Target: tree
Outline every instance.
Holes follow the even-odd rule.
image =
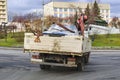
[[[13,21],[11,22],[16,22],[20,24],[21,24],[21,30],[22,32],[22,28],[26,30],[28,32],[30,32],[32,30],[41,30],[41,25],[42,27],[41,23],[42,24],[41,16],[38,16],[37,13],[28,13],[28,14],[16,16],[13,17]]]
[[[34,22],[32,23],[36,31],[37,30],[41,30],[42,24],[42,20],[40,19],[36,19],[32,21]]]
[[[8,27],[7,25],[8,31],[13,32],[13,36],[14,35],[14,31],[18,28],[17,27],[16,25],[11,23],[10,25],[9,23]]]
[[[46,16],[44,20],[44,27],[48,29],[53,22],[57,22],[58,20],[58,18],[51,16]],[[60,17],[59,19],[61,19]]]
[[[100,13],[100,9],[96,0],[95,1],[93,5],[92,12],[92,13],[94,16],[95,21],[97,18],[97,20],[101,19]]]
[[[24,17],[22,16],[14,16],[12,22],[17,22],[22,23],[24,21]]]
[[[120,26],[120,22],[118,18],[119,17],[112,17],[114,18],[110,21],[109,25],[113,27],[119,28]]]
[[[98,24],[99,22],[98,21],[107,23],[105,22],[107,21],[102,20],[101,16],[100,15],[100,9],[96,0],[95,1],[91,9],[89,9],[89,5],[87,5],[87,7],[85,11],[85,12],[88,17],[88,19],[86,23],[89,24],[95,24],[100,25],[104,25],[104,23]],[[106,23],[105,25],[107,25]],[[98,22],[98,23],[97,24],[97,22]]]
[[[90,11],[89,4],[87,4],[87,8],[85,9],[85,13],[87,16],[89,20],[90,15]]]
[[[14,16],[12,21],[12,25],[14,22],[19,23],[17,24],[21,27],[21,31],[24,31],[24,27],[23,24],[25,19],[23,15],[22,17],[21,15],[19,16]]]
[[[76,12],[74,16],[74,23],[76,26],[77,23],[78,15],[76,10]]]
[[[120,30],[120,22],[119,20],[118,24],[119,32]]]

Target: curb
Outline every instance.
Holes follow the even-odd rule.
[[[91,52],[104,52],[102,51],[106,52],[110,51],[115,52],[120,52],[120,48],[99,48],[95,47],[97,48],[92,48]],[[22,47],[0,47],[0,49],[7,50],[24,50],[24,48]]]
[[[22,46],[21,48],[9,47],[0,47],[0,49],[7,50],[23,50]]]
[[[116,51],[120,51],[120,47],[93,47],[91,48],[93,52],[96,51],[102,51],[100,52],[105,51],[112,51],[112,52]]]
[[[100,49],[102,50],[96,50],[92,49],[91,52],[120,52],[120,50],[117,50],[113,49],[115,50],[111,50],[109,49],[110,50],[105,49],[107,50],[103,49],[104,50]]]

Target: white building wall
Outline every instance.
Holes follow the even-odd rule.
[[[118,29],[114,27],[101,26],[95,25],[91,25],[88,27],[91,27],[91,31],[90,29],[89,32],[91,35],[96,34],[120,34],[120,29]]]
[[[71,14],[74,15],[76,10],[73,10],[73,14],[69,9],[71,9],[69,8],[74,9],[79,7],[82,11],[83,13],[85,11],[85,7],[86,8],[88,3],[83,3],[77,2],[79,3],[71,2],[51,2],[47,4],[44,6],[44,12],[45,16],[50,15],[54,16],[52,15],[56,14],[58,14],[58,17],[61,17],[60,14],[64,14],[63,15],[64,18],[66,14],[68,14],[69,17]],[[100,13],[102,17],[103,15],[103,19],[107,21],[108,22],[109,22],[110,16],[110,5],[108,4],[99,4],[100,9]],[[56,13],[54,10],[54,8],[58,8],[58,12]],[[65,11],[64,13],[64,8],[67,8],[68,9],[67,13]],[[61,7],[62,11],[60,11],[60,9]],[[92,6],[89,2],[91,8],[91,6]],[[107,10],[109,11],[106,11]]]
[[[50,3],[45,5],[44,6],[44,16],[48,16],[51,15],[53,16],[54,15],[54,11],[53,2]]]
[[[0,0],[0,23],[3,22],[8,22],[7,11],[7,0]]]

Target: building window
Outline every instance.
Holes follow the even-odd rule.
[[[57,12],[57,8],[54,8],[54,11]]]
[[[106,10],[106,13],[109,13],[109,10]]]
[[[69,14],[70,17],[74,16],[72,15],[74,14]]]
[[[106,14],[106,18],[109,18],[108,14],[107,16]]]
[[[62,8],[59,8],[59,11],[62,12]]]
[[[65,13],[64,17],[68,17],[67,13],[66,15]]]
[[[71,8],[68,10],[71,12],[73,12],[73,9]]]
[[[3,0],[1,3],[0,1],[0,4],[4,4]]]
[[[59,18],[60,16],[62,19],[63,15],[64,14],[59,14]]]
[[[58,17],[58,14],[54,14],[54,17]]]
[[[2,6],[3,9],[5,6]]]
[[[64,8],[64,11],[67,12],[67,8]]]

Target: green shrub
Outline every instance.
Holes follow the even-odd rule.
[[[24,42],[24,32],[19,32],[17,33],[13,36],[16,41],[19,42]]]
[[[0,39],[6,38],[5,37],[5,36],[4,32],[0,31]]]
[[[96,37],[93,36],[95,35],[91,35],[90,37],[91,39],[94,38],[93,42],[92,43],[93,46],[120,46],[120,40],[119,42],[120,34],[109,34],[109,36],[106,35],[108,34],[105,35],[96,35]],[[107,36],[107,37],[106,38],[106,36]]]

